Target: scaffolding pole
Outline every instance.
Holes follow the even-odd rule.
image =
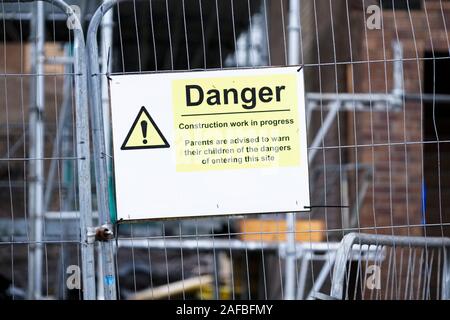
[[[42,275],[43,253],[42,243],[43,229],[44,195],[44,161],[39,159],[44,158],[44,119],[43,119],[45,99],[44,64],[45,23],[44,2],[36,2],[33,8],[35,12],[33,16],[31,27],[33,48],[32,53],[32,73],[35,74],[34,78],[30,108],[29,125],[29,157],[35,160],[29,162],[30,181],[29,186],[29,217],[32,223],[30,232],[32,244],[29,246],[31,251],[28,268],[28,299],[40,299],[42,294]]]
[[[291,300],[295,299],[296,257],[295,231],[296,221],[296,213],[287,213],[286,216],[287,231],[286,244],[285,275],[285,291],[284,298],[287,300]],[[296,0],[290,0],[289,5],[288,46],[288,65],[299,65],[299,59],[300,19],[300,1]]]

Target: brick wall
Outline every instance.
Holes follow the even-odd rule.
[[[406,93],[424,92],[424,57],[426,52],[449,52],[448,35],[445,30],[450,28],[450,1],[426,1],[421,10],[395,10],[383,7],[382,30],[369,30],[364,26],[368,15],[364,12],[369,5],[380,4],[379,0],[343,1],[302,1],[301,32],[301,60],[305,65],[305,84],[308,92],[336,93],[389,93],[393,88],[393,41],[400,40],[403,46],[403,85]],[[316,204],[341,204],[343,193],[339,186],[339,176],[328,170],[326,166],[353,163],[365,164],[373,168],[373,179],[369,179],[369,188],[359,215],[358,227],[367,232],[374,232],[374,227],[380,227],[377,232],[393,234],[441,234],[445,228],[436,227],[425,230],[422,225],[422,181],[431,176],[437,176],[437,163],[435,154],[432,163],[421,141],[425,140],[424,133],[424,102],[407,100],[398,111],[387,110],[386,105],[377,105],[381,112],[340,112],[324,141],[325,151],[321,149],[309,171],[316,169],[322,173],[314,179],[315,187],[312,191],[312,201]],[[270,45],[273,65],[285,64],[285,49],[281,16],[281,2],[271,1]],[[342,228],[345,211],[341,209],[314,209],[310,217],[326,220],[328,230]],[[428,213],[439,207],[436,194],[428,193],[427,206],[427,223],[450,222],[450,216],[441,208],[440,213]],[[327,112],[324,102],[324,108],[315,112],[308,126],[312,128],[308,136],[310,145]],[[362,180],[353,173],[350,177],[349,185],[352,205],[356,194],[356,187],[361,188]],[[284,5],[284,23],[288,23],[288,7],[285,0]],[[342,231],[328,233],[337,239],[342,236]],[[440,168],[445,170],[446,159],[442,155]],[[441,207],[447,206],[444,195],[441,200]],[[440,181],[441,186],[445,186],[445,179]],[[394,231],[389,226],[397,226]]]
[[[434,175],[433,171],[422,170],[427,164],[423,154],[423,145],[414,143],[423,141],[423,111],[425,107],[421,102],[407,101],[398,112],[385,110],[380,112],[351,113],[347,115],[350,127],[348,141],[352,144],[369,146],[349,149],[349,158],[353,161],[369,163],[373,165],[374,179],[361,212],[361,227],[385,226],[418,225],[422,220],[421,197],[422,182],[428,173]],[[351,20],[355,60],[373,62],[353,64],[353,73],[348,65],[347,80],[349,89],[353,86],[356,92],[389,92],[393,87],[393,62],[382,62],[393,58],[392,42],[399,39],[403,45],[404,90],[408,93],[416,93],[423,92],[424,82],[424,63],[422,59],[427,51],[448,52],[448,35],[445,31],[444,19],[450,22],[450,3],[444,1],[442,11],[439,1],[426,1],[426,6],[421,10],[408,11],[387,9],[383,10],[383,28],[379,30],[367,30],[364,26],[364,11],[362,6],[353,7]],[[438,233],[435,227],[425,231],[421,226],[414,228],[396,228],[394,234],[434,234]],[[392,233],[392,229],[379,230],[385,233]],[[365,1],[366,7],[374,1]],[[445,163],[441,163],[441,168],[445,167]]]

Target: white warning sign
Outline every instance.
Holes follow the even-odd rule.
[[[115,181],[118,219],[129,220],[237,214],[309,211],[309,192],[303,70],[298,67],[282,67],[216,71],[159,73],[151,74],[111,76],[110,85],[113,134]]]

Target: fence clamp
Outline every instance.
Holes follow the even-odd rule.
[[[88,244],[92,244],[96,241],[107,241],[113,239],[114,233],[113,235],[112,226],[110,225],[106,224],[101,226],[95,227],[89,227],[87,233],[87,242]]]
[[[100,241],[107,241],[113,239],[114,235],[113,230],[113,228],[111,224],[105,224],[101,226],[95,228],[95,240]]]

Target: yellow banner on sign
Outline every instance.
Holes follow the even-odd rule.
[[[172,88],[175,133],[176,171],[187,172],[209,170],[240,169],[296,166],[300,165],[299,132],[307,128],[299,128],[298,111],[298,79],[296,74],[281,74],[277,75],[186,79],[173,81]]]

